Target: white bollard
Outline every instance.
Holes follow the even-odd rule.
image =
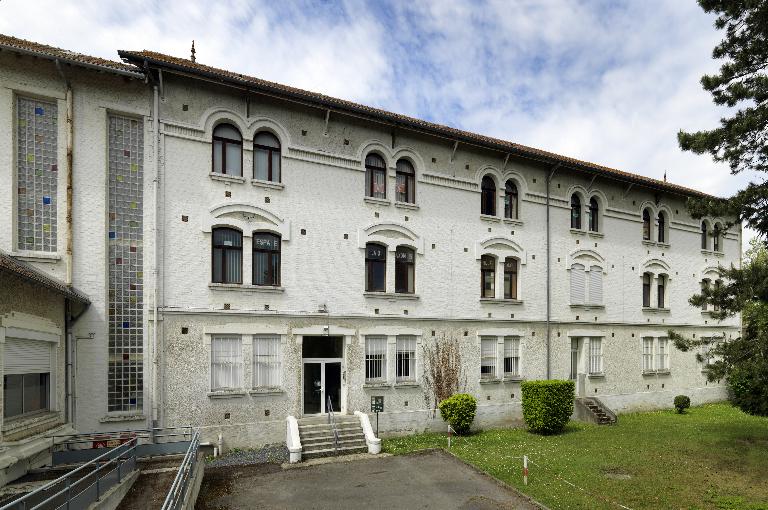
[[[448,447],[449,451],[451,447],[451,432],[452,430],[450,425],[448,425]]]
[[[523,477],[524,485],[528,486],[528,459],[527,455],[523,455]]]

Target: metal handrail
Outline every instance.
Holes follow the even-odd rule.
[[[335,416],[333,410],[332,401],[330,396],[331,395],[327,396],[327,401],[328,421],[331,426],[333,434],[334,440],[334,449],[336,454],[338,454],[339,442],[339,438],[338,431],[335,420]]]
[[[117,461],[117,479],[119,484],[121,477],[121,465],[132,460],[135,469],[135,460],[136,438],[132,438],[128,442],[108,451],[86,463],[20,498],[0,507],[0,510],[7,510],[16,509],[27,510],[27,502],[60,484],[66,482],[65,487],[42,501],[28,508],[31,510],[40,508],[66,493],[66,508],[71,500],[86,491],[88,487],[73,495],[72,488],[108,467]],[[75,475],[97,465],[101,465],[73,483],[70,479]],[[96,501],[101,495],[99,481],[103,477],[96,475]],[[62,505],[55,505],[56,509]],[[128,455],[124,460],[123,455]]]
[[[162,506],[162,510],[168,510],[180,508],[180,506],[185,500],[190,480],[193,475],[197,461],[199,446],[199,431],[195,431],[189,447],[176,476],[169,490],[166,498]]]

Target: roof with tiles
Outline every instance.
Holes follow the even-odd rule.
[[[67,285],[57,279],[50,276],[29,264],[0,250],[0,274],[5,273],[9,273],[23,279],[44,287],[63,296],[87,305],[91,302],[86,295],[73,287]]]
[[[171,56],[147,50],[139,51],[120,50],[119,54],[125,61],[138,65],[149,64],[224,82],[229,82],[252,90],[303,101],[322,107],[363,116],[440,136],[454,141],[475,144],[552,165],[558,164],[570,168],[648,187],[655,190],[671,192],[688,196],[711,196],[702,192],[679,185],[616,169],[512,142],[446,126],[333,97],[281,84]]]
[[[5,50],[12,51],[54,60],[58,59],[64,62],[76,65],[98,69],[109,72],[116,72],[120,74],[129,75],[137,77],[143,77],[143,73],[136,66],[117,61],[87,55],[39,43],[2,34],[0,34],[0,49]]]

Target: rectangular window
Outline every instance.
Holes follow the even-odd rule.
[[[50,373],[33,373],[29,374],[21,374],[5,375],[3,388],[4,418],[11,418],[36,412],[49,410],[50,378]]]
[[[240,335],[214,335],[211,340],[211,389],[212,391],[242,388],[242,368],[243,364],[242,347],[242,341]]]
[[[656,370],[664,371],[669,370],[669,363],[668,342],[668,338],[658,338],[657,345]]]
[[[642,297],[643,307],[647,308],[651,306],[650,302],[651,300],[651,277],[649,273],[644,273],[642,281]]]
[[[397,369],[397,381],[416,381],[416,337],[408,335],[397,336],[396,343]]]
[[[142,411],[143,406],[143,175],[143,138],[144,130],[142,120],[114,115],[108,115],[108,299],[109,329],[108,352],[108,412]]]
[[[570,359],[570,379],[576,381],[579,370],[579,342],[578,338],[572,338],[571,340]]]
[[[518,285],[518,260],[513,258],[509,257],[504,260],[504,298],[514,300],[518,299],[518,295],[517,291]]]
[[[495,272],[496,260],[493,256],[483,255],[481,258],[481,298],[495,298],[495,282],[496,274]]]
[[[602,343],[602,339],[598,337],[591,337],[589,340],[589,374],[603,374],[603,362]]]
[[[573,264],[571,267],[570,276],[571,280],[570,284],[570,303],[573,305],[579,305],[584,304],[586,292],[586,276],[585,267],[580,264]]]
[[[17,97],[16,122],[17,135],[16,139],[17,205],[17,246],[19,250],[57,252],[57,203],[58,176],[57,153],[58,115],[56,103]]]
[[[365,373],[367,382],[380,382],[386,380],[386,363],[387,337],[383,336],[365,336]]]
[[[588,298],[588,304],[597,305],[603,305],[603,272],[601,267],[591,265],[589,273]]]
[[[504,342],[504,377],[520,377],[520,341],[519,337],[505,337]]]
[[[497,341],[496,337],[481,337],[481,379],[496,379],[496,361],[497,357],[496,350]]]
[[[258,388],[262,387],[269,388],[276,388],[281,386],[281,376],[280,337],[276,335],[255,335],[253,338],[253,387]]]
[[[654,370],[653,357],[653,338],[649,337],[643,339],[643,351],[642,358],[643,372],[650,372]]]
[[[658,275],[657,298],[657,307],[661,309],[665,307],[665,285],[666,281],[664,275]]]

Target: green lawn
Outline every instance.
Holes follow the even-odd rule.
[[[633,509],[768,509],[768,418],[752,417],[727,404],[714,404],[690,408],[683,416],[671,411],[662,411],[621,415],[615,426],[598,426],[572,422],[563,434],[555,436],[538,436],[521,429],[488,430],[468,437],[454,438],[451,452],[493,476],[514,486],[552,509],[617,509],[619,503]],[[401,454],[421,449],[447,446],[446,434],[422,434],[382,441],[384,452]],[[526,453],[534,463],[529,465],[529,486],[522,485],[522,461],[517,458]],[[584,489],[589,495],[558,479],[555,474]]]

